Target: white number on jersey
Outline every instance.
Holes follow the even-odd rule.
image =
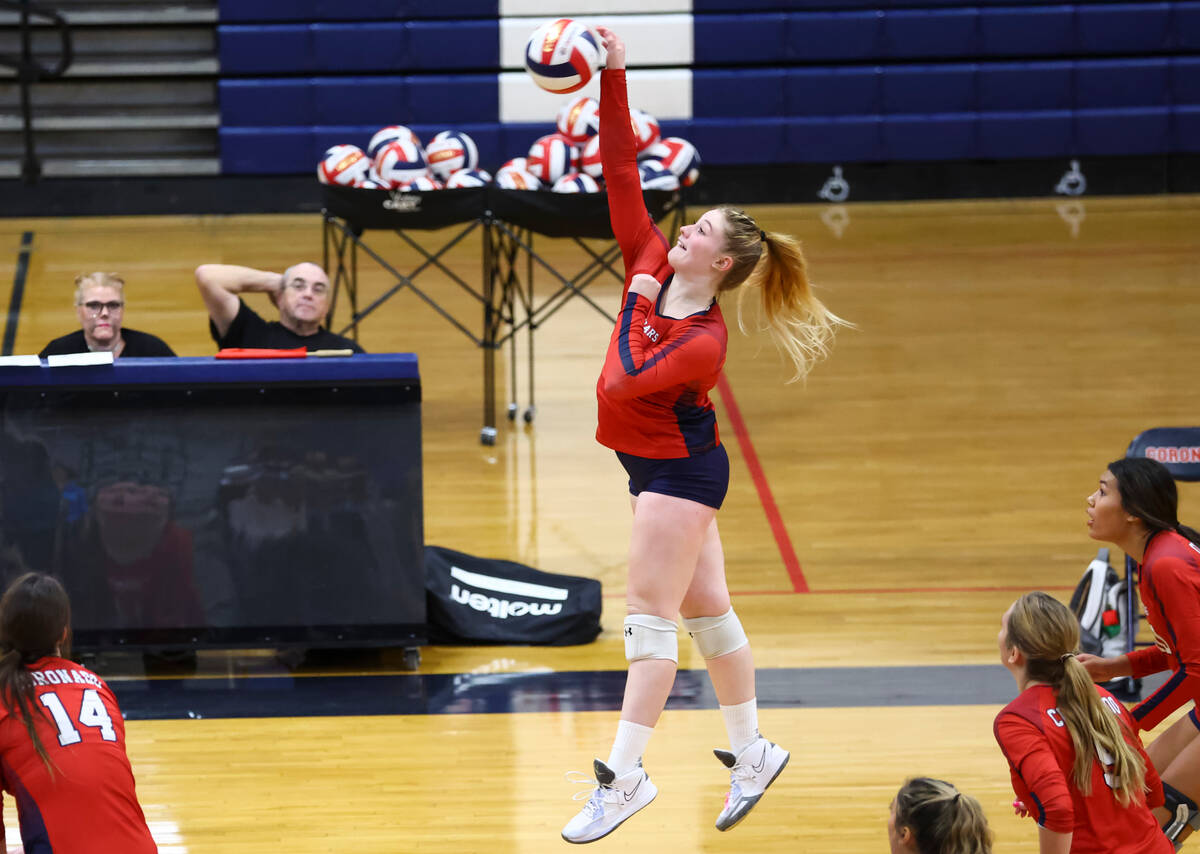
[[[80,725],[98,729],[104,741],[116,741],[117,737],[110,717],[97,690],[93,688],[86,688],[83,692],[77,720]],[[82,737],[57,693],[50,691],[41,694],[38,699],[50,712],[58,729],[59,744],[64,747],[81,742]]]

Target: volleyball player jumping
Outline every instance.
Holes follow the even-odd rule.
[[[598,442],[614,450],[628,474],[633,512],[624,639],[629,668],[618,730],[607,761],[594,760],[595,784],[583,809],[562,829],[568,842],[586,843],[603,837],[652,801],[657,792],[640,761],[673,685],[678,661],[676,618],[678,614],[704,658],[729,733],[730,749],[714,751],[730,774],[731,784],[715,825],[720,831],[730,828],[748,813],[789,760],[789,752],[758,734],[753,656],[745,632],[731,606],[715,515],[728,489],[729,461],[719,437],[710,391],[717,382],[726,356],[727,329],[717,300],[741,285],[758,295],[769,332],[802,377],[828,350],[836,326],[845,322],[827,310],[811,291],[799,243],[787,235],[764,232],[749,215],[727,206],[706,211],[694,224],[683,226],[673,246],[655,226],[644,205],[626,94],[624,43],[610,29],[597,27],[608,51],[601,82],[600,148],[613,228],[624,258],[625,280],[621,309],[598,384]]]

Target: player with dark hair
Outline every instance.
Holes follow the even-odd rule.
[[[1171,678],[1131,711],[1141,730],[1151,730],[1190,700],[1194,706],[1188,715],[1179,719],[1149,745],[1146,751],[1162,775],[1167,802],[1155,811],[1172,842],[1181,843],[1200,823],[1200,744],[1196,703],[1200,698],[1200,533],[1178,522],[1178,489],[1168,469],[1159,462],[1144,458],[1124,458],[1110,463],[1088,501],[1088,525],[1090,537],[1115,544],[1138,564],[1138,592],[1155,638],[1155,645],[1112,658],[1083,655],[1079,658],[1093,679],[1100,682],[1127,676],[1139,677],[1170,670]]]
[[[888,834],[891,854],[991,854],[992,834],[981,806],[975,798],[960,791],[948,782],[926,777],[916,777],[906,781],[892,802],[889,813]]]
[[[994,734],[1009,764],[1018,815],[1032,815],[1039,825],[1040,854],[1107,852],[1111,854],[1170,854],[1173,849],[1150,809],[1163,803],[1162,785],[1141,744],[1133,718],[1125,708],[1103,688],[1094,685],[1077,656],[1080,626],[1069,608],[1047,594],[1036,590],[1017,599],[1003,615],[998,640],[1001,661],[1013,676],[1021,693],[995,717]]]
[[[69,854],[73,852],[120,852],[124,854],[152,853],[158,851],[136,797],[133,773],[125,749],[124,720],[111,690],[96,674],[62,657],[69,653],[70,604],[64,588],[55,578],[37,573],[27,573],[14,580],[0,599],[0,784],[15,798],[25,854]]]
[[[715,515],[727,491],[730,462],[719,439],[710,391],[717,382],[725,359],[727,332],[717,297],[741,286],[759,297],[767,327],[800,376],[827,351],[838,319],[812,294],[798,242],[785,235],[764,232],[748,215],[727,207],[705,211],[695,224],[684,226],[671,246],[647,213],[642,194],[626,93],[624,43],[609,29],[598,27],[609,53],[601,81],[600,146],[613,229],[623,255],[625,280],[621,309],[598,384],[598,442],[614,450],[628,475],[633,511],[624,638],[629,668],[619,727],[607,762],[594,761],[595,778],[586,805],[561,831],[567,842],[584,843],[603,837],[652,800],[658,791],[641,766],[641,758],[673,684],[678,662],[676,617],[680,615],[705,660],[727,727],[731,749],[714,751],[730,775],[730,786],[715,826],[730,829],[752,809],[787,762],[790,754],[758,733],[754,662],[745,632],[731,606]]]

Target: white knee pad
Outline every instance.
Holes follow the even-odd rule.
[[[624,624],[624,635],[626,656],[629,661],[649,659],[664,659],[678,663],[678,650],[677,627],[674,622],[657,616],[644,614],[633,614],[626,617]]]
[[[683,620],[684,628],[694,640],[699,651],[705,659],[712,659],[735,651],[750,643],[739,620],[732,607],[722,615],[711,617],[700,617]]]

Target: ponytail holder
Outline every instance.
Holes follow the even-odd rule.
[[[954,804],[958,804],[962,796],[962,792],[956,792],[953,801]]]
[[[1066,660],[1070,658],[1075,658],[1075,654],[1070,652],[1060,656],[1059,662],[1065,664]]]
[[[767,238],[767,236],[764,230],[760,230],[760,237],[761,241],[766,242]]]

